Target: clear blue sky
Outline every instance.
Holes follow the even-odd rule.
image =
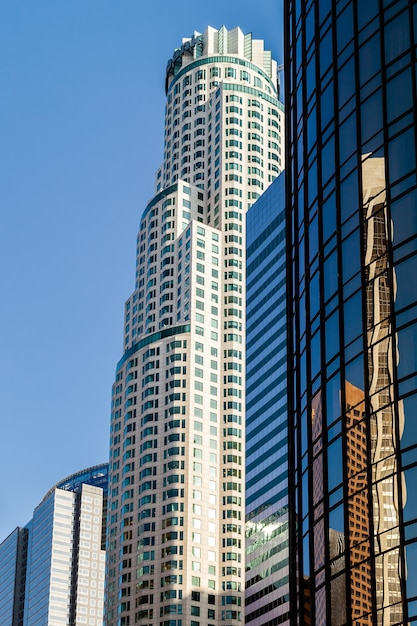
[[[1,400],[0,463],[0,542],[17,526],[27,523],[34,508],[52,485],[73,472],[107,460],[111,388],[115,366],[122,353],[123,303],[134,287],[135,239],[140,216],[153,192],[154,173],[163,159],[164,78],[166,63],[183,38],[210,26],[232,28],[237,25],[263,40],[282,64],[282,0],[213,0],[206,2],[151,0],[0,0],[0,288],[0,396]]]

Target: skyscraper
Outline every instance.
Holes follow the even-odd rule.
[[[72,624],[76,626],[102,626],[103,618],[105,556],[105,528],[108,474],[108,464],[102,464],[82,471],[70,476],[53,487],[36,508],[32,518],[25,528],[18,528],[0,544],[0,623],[9,626],[55,626]]]
[[[111,486],[109,506],[106,617],[108,626],[139,623],[172,626],[242,622],[243,614],[244,572],[244,542],[245,268],[245,212],[283,168],[281,145],[283,106],[277,101],[276,64],[262,42],[238,29],[211,29],[184,40],[167,64],[164,161],[156,176],[156,193],[142,215],[137,241],[136,282],[133,294],[125,304],[124,353],[117,367],[112,401],[110,462]]]
[[[28,530],[23,528],[16,528],[0,545],[0,624],[7,624],[11,626],[22,626],[23,620],[26,573]]]
[[[289,237],[288,261],[294,271],[288,283],[290,298],[290,424],[292,537],[292,578],[294,623],[377,625],[409,624],[417,620],[417,508],[411,490],[417,474],[417,436],[415,425],[417,366],[415,351],[417,328],[417,289],[413,278],[417,264],[416,95],[415,61],[417,2],[291,1],[285,4],[286,43],[287,161],[287,198]]]
[[[270,186],[247,213],[247,276],[246,309],[247,329],[246,410],[246,575],[245,622],[252,625],[289,623],[289,573],[288,458],[287,372],[286,263],[285,185],[283,172]]]

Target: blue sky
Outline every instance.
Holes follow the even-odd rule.
[[[0,542],[18,525],[23,525],[30,519],[33,509],[52,485],[73,472],[107,460],[111,388],[115,366],[122,353],[123,304],[134,286],[135,240],[139,218],[153,192],[154,173],[161,163],[163,148],[164,78],[166,63],[182,39],[208,26],[232,28],[237,25],[263,40],[282,64],[282,0],[261,0],[256,3],[239,0],[200,2],[157,0],[0,0],[0,255],[0,390],[1,406],[0,465]]]

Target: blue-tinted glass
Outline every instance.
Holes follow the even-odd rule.
[[[327,362],[331,360],[339,351],[339,313],[337,309],[326,321],[325,329],[326,359]]]
[[[317,194],[317,159],[311,165],[308,172],[308,203],[310,207]]]
[[[339,129],[339,143],[340,163],[343,163],[356,149],[357,145],[356,128],[357,130],[356,118],[356,114],[354,111],[341,125]]]
[[[338,286],[337,252],[335,250],[326,260],[324,264],[324,298],[326,302],[337,290]]]
[[[379,0],[366,0],[366,2],[361,1],[357,3],[358,21],[358,25],[360,29],[365,25],[372,19],[379,14]]]
[[[406,581],[407,597],[410,598],[417,596],[417,543],[413,543],[406,546],[406,568],[407,576]]]
[[[309,42],[314,42],[315,32],[315,15],[314,8],[312,5],[306,16],[305,27],[306,37],[306,41]]]
[[[409,37],[409,22],[408,11],[404,11],[400,15],[385,26],[385,59],[387,64],[389,63],[409,49],[410,44]]]
[[[329,518],[329,525],[332,530],[335,530],[344,533],[344,508],[342,504],[330,511]],[[329,462],[329,473],[332,473],[332,469]],[[336,443],[341,442],[340,438]],[[329,449],[329,452],[335,453]],[[341,481],[341,474],[339,477]]]
[[[313,219],[309,226],[309,256],[311,261],[315,257],[318,251],[318,235],[317,214]]]
[[[390,180],[394,181],[402,177],[416,167],[415,162],[415,146],[414,127],[412,127],[394,139],[389,142],[388,150],[389,158],[389,172]]]
[[[326,387],[327,418],[327,424],[330,424],[336,420],[341,414],[341,409],[340,392],[341,388],[340,383],[340,378],[339,374],[335,375],[335,376],[328,380]]]
[[[307,122],[307,139],[308,151],[310,151],[312,147],[317,140],[316,114],[317,114],[316,107],[314,107],[308,117]]]
[[[342,438],[340,437],[328,446],[328,485],[329,491],[338,486],[342,481],[342,461],[343,457],[342,450]],[[343,522],[341,522],[342,526],[343,529]]]
[[[362,142],[364,143],[381,129],[382,125],[382,92],[380,88],[376,92],[361,105],[361,124]]]
[[[401,439],[401,448],[404,449],[412,445],[417,445],[417,421],[415,417],[417,414],[417,393],[404,399],[402,403],[404,414],[404,428]],[[417,456],[417,450],[416,452],[416,458]]]
[[[333,192],[326,200],[323,204],[322,210],[323,232],[323,241],[326,242],[331,236],[335,234],[336,230],[336,214],[335,195]]]
[[[358,292],[351,298],[345,302],[344,307],[344,345],[348,344],[362,333],[362,303],[361,292]]]
[[[417,370],[417,353],[416,349],[417,343],[417,324],[415,324],[399,331],[398,334],[398,349],[399,353],[398,374],[398,378],[400,379],[416,372]]]
[[[338,16],[337,21],[336,27],[337,35],[337,49],[339,53],[353,37],[353,7],[351,2],[342,13]]]
[[[319,51],[320,55],[320,73],[322,77],[330,66],[332,59],[332,40],[331,36],[333,30],[329,29],[322,39],[320,43],[320,47]]]
[[[394,245],[397,245],[404,241],[413,235],[417,234],[417,190],[413,189],[412,191],[398,200],[391,203],[391,218],[393,222],[393,235]]]
[[[311,374],[312,380],[319,373],[321,365],[321,352],[320,335],[319,331],[312,337],[311,344]]]
[[[331,0],[321,0],[319,4],[319,14],[320,22],[324,21],[324,20],[329,13],[331,9]]]
[[[334,174],[334,165],[335,161],[334,146],[334,136],[332,136],[322,150],[322,180],[324,185],[329,178]]]
[[[407,69],[391,80],[387,82],[386,87],[388,123],[404,113],[412,107],[412,82],[410,69]]]
[[[361,254],[359,236],[359,228],[342,242],[342,259],[343,267],[342,265],[343,282],[345,283],[360,270]]]
[[[346,380],[356,387],[360,389],[364,389],[364,369],[363,354],[360,354],[358,357],[346,365],[345,374]]]
[[[339,108],[342,108],[346,103],[355,93],[355,68],[353,59],[352,57],[340,70],[338,76],[338,94]]]
[[[313,56],[310,60],[306,68],[306,87],[307,95],[306,93],[307,100],[309,100],[314,90],[316,85],[315,66],[315,57]]]
[[[329,84],[323,92],[321,98],[321,128],[324,129],[334,117],[334,93],[333,82],[330,82]]]
[[[407,259],[396,265],[395,270],[395,276],[397,285],[397,289],[395,301],[395,308],[397,311],[416,302],[417,297],[414,280],[410,280],[410,277],[417,277],[417,257],[415,254],[412,258]]]
[[[366,82],[380,70],[381,63],[380,60],[380,37],[378,32],[373,37],[360,48],[360,66],[359,70],[360,74],[360,82],[362,86]]]
[[[340,190],[341,214],[341,220],[343,224],[350,216],[354,215],[357,222],[358,218],[358,184],[357,171],[355,170],[341,183]]]

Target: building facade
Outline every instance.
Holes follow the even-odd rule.
[[[103,626],[105,556],[105,528],[108,475],[108,465],[104,464],[87,469],[70,476],[53,487],[35,509],[33,517],[26,527],[16,529],[0,546],[0,624],[15,626]]]
[[[342,0],[290,2],[285,4],[286,44],[287,162],[288,262],[294,270],[287,284],[290,298],[289,400],[290,430],[290,509],[292,513],[291,588],[295,592],[292,610],[294,623],[375,625],[411,624],[417,620],[417,509],[411,488],[417,475],[417,433],[415,426],[417,363],[415,350],[417,329],[417,290],[413,278],[417,264],[416,95],[416,72],[415,61],[417,2]]]
[[[289,555],[288,551],[289,531],[288,500],[288,429],[287,400],[286,235],[284,174],[281,174],[247,213],[247,226],[246,359],[246,577],[245,624],[262,625],[289,624]]]
[[[239,30],[211,29],[184,40],[167,65],[164,161],[156,175],[155,194],[142,215],[137,241],[136,282],[134,292],[125,305],[124,353],[117,367],[112,399],[110,464],[111,490],[109,497],[106,620],[107,626],[135,624],[174,626],[243,622],[244,573],[245,365],[245,213],[283,168],[281,141],[283,109],[276,96],[276,64],[262,42]]]
[[[0,545],[0,624],[15,626],[22,626],[24,606],[27,552],[27,538],[28,533],[27,529],[21,528],[16,528]]]

